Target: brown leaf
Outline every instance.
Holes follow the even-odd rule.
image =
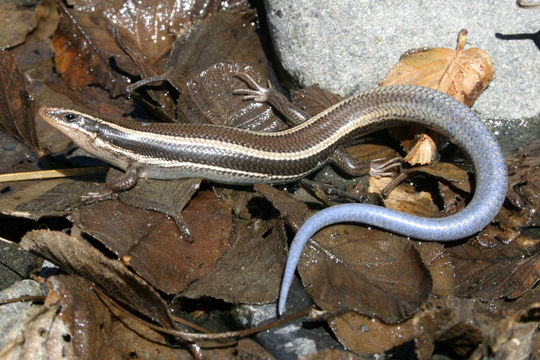
[[[4,131],[20,140],[40,157],[44,155],[39,146],[36,133],[34,119],[34,100],[31,92],[27,88],[24,76],[20,70],[14,58],[6,51],[0,49],[0,126]]]
[[[29,9],[21,4],[17,4],[12,2],[9,2],[0,4],[0,27],[2,30],[0,33],[0,49],[6,49],[17,46],[25,41],[27,34],[34,30],[37,24],[33,9]]]
[[[315,353],[311,354],[301,357],[302,360],[358,360],[363,358],[352,353],[337,349],[324,349]]]
[[[165,71],[161,76],[151,81],[161,81],[166,80],[179,90],[190,80],[215,64],[225,61],[236,62],[253,66],[256,72],[267,75],[266,60],[259,39],[252,24],[252,20],[257,15],[252,11],[245,12],[235,11],[228,11],[214,14],[198,21],[197,23],[187,29],[185,33],[175,41],[167,62]],[[134,84],[131,89],[135,89],[140,85]],[[147,83],[143,81],[141,85]]]
[[[137,52],[140,57],[148,59],[148,64],[153,68],[163,55],[169,51],[176,37],[181,36],[197,19],[206,17],[211,14],[220,11],[237,8],[246,8],[246,3],[242,0],[225,1],[221,0],[198,0],[180,4],[175,0],[136,2],[117,0],[109,1],[84,0],[80,1],[71,1],[75,11],[88,14],[94,17],[103,17],[108,29],[116,26],[124,44]],[[120,68],[135,75],[133,64],[126,63],[127,58],[123,57],[123,54],[115,54],[119,62]],[[161,64],[157,64],[157,69],[163,69]]]
[[[57,70],[73,89],[80,90],[89,85],[98,85],[110,91],[113,97],[125,94],[125,88],[127,84],[127,79],[112,68],[109,61],[109,57],[121,53],[120,48],[115,44],[106,21],[102,16],[92,16],[87,14],[68,10],[60,1],[59,6],[61,17],[56,31],[52,39],[55,50],[54,62]],[[104,53],[104,49],[111,50]]]
[[[312,85],[307,88],[296,90],[291,92],[291,97],[295,105],[301,108],[312,116],[314,116],[339,102],[344,98],[339,95],[335,94],[323,89],[316,85]]]
[[[226,62],[215,64],[206,69],[183,84],[180,90],[179,108],[186,120],[192,123],[205,123],[261,131],[275,131],[287,128],[286,124],[276,115],[269,104],[252,101],[245,101],[242,96],[233,94],[234,90],[249,87],[235,75],[239,73],[247,73],[260,84],[266,84],[266,79],[258,74],[252,66],[238,63]]]
[[[409,84],[429,87],[449,94],[467,105],[471,106],[493,78],[493,67],[488,54],[481,49],[475,48],[463,50],[466,40],[467,30],[462,30],[459,35],[457,50],[442,48],[425,48],[412,50],[402,55],[398,63],[392,68],[381,82],[379,86],[399,84]],[[421,134],[414,144],[407,140],[402,141],[402,148],[411,150],[404,159],[412,165],[421,164],[429,164],[435,160],[437,137],[435,141],[431,140],[433,136],[431,132],[427,134]]]
[[[453,164],[444,162],[438,162],[428,166],[415,167],[413,171],[422,172],[434,176],[449,182],[456,188],[465,192],[470,193],[471,191],[471,186],[469,176],[467,172]]]
[[[162,214],[125,205],[116,201],[101,202],[84,208],[73,216],[74,222],[84,231],[102,242],[143,278],[158,289],[170,294],[175,294],[183,289],[190,283],[198,279],[212,269],[217,260],[225,253],[232,230],[232,225],[230,209],[217,199],[212,192],[202,191],[197,194],[183,211],[184,218],[193,238],[193,243],[188,242],[183,239],[176,223]]]
[[[107,341],[107,337],[110,333],[112,326],[112,322],[111,315],[108,310],[97,296],[92,289],[93,285],[89,282],[79,277],[63,275],[48,278],[47,283],[49,287],[49,291],[56,294],[51,295],[58,298],[59,310],[53,322],[53,329],[55,323],[60,322],[64,332],[59,334],[65,343],[69,343],[76,358],[81,359],[95,359]]]
[[[130,272],[118,261],[107,258],[101,253],[83,240],[60,232],[45,230],[35,230],[26,234],[21,241],[20,248],[31,251],[45,258],[58,265],[66,272],[78,275],[95,284],[111,297],[153,320],[165,327],[170,327],[173,322],[165,304],[158,294],[143,280]]]
[[[192,360],[194,355],[185,349],[185,345],[181,347],[177,344],[169,342],[161,333],[149,328],[135,318],[130,314],[120,310],[115,306],[109,306],[110,311],[120,320],[114,322],[112,332],[107,338],[107,346],[103,349],[98,358],[103,359],[120,359],[139,358],[157,360],[167,360],[171,359],[186,360]],[[216,346],[212,343],[207,346],[201,345],[203,357],[205,359],[252,359],[271,360],[274,358],[251,339],[240,339],[235,346],[220,347]],[[109,300],[105,298],[104,302],[109,305]]]
[[[488,54],[481,49],[473,48],[463,50],[466,40],[467,30],[462,30],[459,36],[457,49],[453,50],[446,48],[433,48],[412,50],[401,56],[400,60],[381,82],[380,86],[395,84],[411,84],[429,87],[442,91],[454,97],[470,107],[492,79],[494,74],[492,64]]]
[[[273,302],[277,297],[286,258],[286,236],[282,221],[278,220],[270,220],[266,221],[256,220],[249,221],[238,220],[235,226],[235,232],[232,237],[230,248],[206,276],[192,284],[184,291],[178,295],[191,298],[198,298],[204,296],[209,296],[233,303],[255,303],[259,304]]]
[[[424,134],[420,134],[407,150],[407,155],[402,159],[412,165],[420,165],[429,164],[433,162],[436,158],[437,152],[436,144],[428,135]],[[403,141],[402,144],[403,147]]]
[[[536,303],[530,304],[527,308],[503,318],[494,326],[489,329],[489,333],[485,336],[481,345],[475,351],[470,358],[475,360],[482,359],[489,357],[497,359],[531,359],[538,355],[539,351],[538,346],[534,341],[538,342],[538,327],[539,323],[538,314],[540,310],[540,303]],[[536,317],[529,315],[536,313]]]
[[[25,187],[17,191],[12,191],[0,197],[0,212],[6,215],[14,216],[37,220],[45,216],[63,216],[69,213],[80,205],[80,197],[90,192],[99,191],[103,185],[98,183],[94,183],[87,181],[77,181],[65,179],[54,179],[31,182],[27,183]]]
[[[387,198],[383,199],[384,205],[389,208],[400,211],[420,216],[429,217],[433,217],[439,213],[439,209],[433,202],[432,196],[427,192],[417,192],[412,185],[403,183],[390,192]],[[369,192],[379,193],[393,180],[390,178],[382,178],[370,177],[369,182]]]
[[[459,270],[456,274],[456,294],[463,296],[473,296],[488,301],[502,297],[514,299],[520,296],[537,283],[540,278],[540,240],[527,238],[520,241],[516,240],[509,245],[501,244],[490,248],[471,241],[465,244],[447,249],[454,265]],[[522,247],[518,244],[523,243],[528,245]]]
[[[164,117],[183,122],[224,124],[231,125],[238,124],[248,128],[261,130],[285,128],[284,124],[274,115],[267,104],[242,101],[242,96],[232,94],[232,90],[248,87],[234,75],[239,72],[248,72],[264,86],[268,77],[266,57],[252,23],[255,15],[253,11],[244,12],[228,11],[214,14],[193,24],[175,42],[168,59],[165,72],[161,75],[150,77],[130,86],[131,90],[152,82],[167,81],[178,90],[179,94],[177,110],[168,105],[164,110],[145,101],[152,111],[164,113]],[[152,89],[149,94],[157,103],[162,96]],[[146,66],[140,63],[141,70]]]
[[[447,296],[454,295],[455,291],[455,276],[456,269],[450,257],[445,248],[441,243],[431,242],[413,242],[414,245],[421,257],[424,264],[429,271],[432,279],[433,285],[431,293],[440,296]]]
[[[397,323],[412,316],[425,301],[431,290],[432,284],[430,276],[410,240],[391,234],[354,225],[329,226],[318,232],[305,248],[298,269],[304,285],[317,304],[325,310],[337,311],[344,310],[353,310],[369,316],[375,316],[389,323]]]
[[[193,178],[174,180],[161,180],[141,178],[133,189],[119,194],[120,200],[125,204],[143,209],[158,211],[171,217],[176,221],[180,228],[184,226],[181,212],[199,188],[202,178]],[[115,169],[110,169],[107,178],[112,177],[119,176],[123,173]]]
[[[307,218],[313,214],[313,210],[312,212],[305,203],[292,199],[290,195],[273,187],[270,185],[262,183],[258,183],[254,185],[254,190],[266,198],[280,212],[281,216],[294,231],[297,231]]]
[[[416,316],[413,318],[398,324],[387,324],[375,318],[370,318],[354,312],[349,312],[340,315],[329,321],[330,327],[341,344],[352,351],[363,354],[374,353],[380,353],[400,345],[415,338],[415,328]]]
[[[514,205],[514,208],[508,207],[503,207],[500,212],[491,224],[486,227],[478,236],[478,241],[482,244],[489,247],[496,246],[498,242],[507,243],[519,239],[522,230],[540,222],[540,139],[535,139],[508,158],[507,163],[509,175],[509,188],[507,196],[508,200]],[[526,240],[523,245],[530,242]]]

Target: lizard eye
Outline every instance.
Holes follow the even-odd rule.
[[[77,119],[77,115],[76,115],[72,113],[68,113],[63,116],[64,120],[68,122],[72,122],[76,120]]]

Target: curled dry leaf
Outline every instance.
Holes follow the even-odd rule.
[[[390,193],[387,198],[383,199],[384,205],[389,208],[400,211],[420,216],[429,217],[433,217],[439,213],[439,209],[434,203],[431,194],[427,192],[417,192],[414,187],[408,184],[402,183],[391,192]],[[368,191],[376,193],[380,193],[393,180],[390,178],[380,178],[370,177]]]
[[[439,48],[425,48],[412,50],[402,55],[398,63],[392,68],[381,82],[381,86],[388,85],[405,84],[425,86],[442,91],[456,98],[468,106],[471,106],[493,78],[494,74],[492,63],[488,53],[478,48],[463,49],[466,42],[467,30],[462,30],[459,34],[457,49]],[[424,134],[420,135],[419,140],[412,146],[409,141],[402,141],[403,149],[413,149],[406,156],[406,161],[413,165],[420,164],[428,164],[435,160],[436,148],[435,143],[440,140],[426,142],[426,138],[433,137],[432,132],[428,135]]]
[[[436,158],[437,150],[435,142],[433,141],[431,137],[425,134],[420,134],[415,140],[415,141],[411,143],[409,147],[405,149],[407,155],[402,159],[406,162],[412,165],[418,165],[429,164],[433,162]],[[402,146],[405,146],[405,142],[402,140]]]
[[[7,133],[19,139],[35,153],[39,156],[43,156],[44,152],[39,147],[35,128],[34,115],[34,107],[35,105],[32,93],[27,88],[24,76],[20,70],[13,56],[6,51],[0,49],[0,127]]]
[[[176,223],[162,214],[151,211],[134,208],[115,201],[100,202],[83,208],[73,216],[74,222],[85,232],[91,235],[103,243],[145,280],[163,292],[170,294],[175,294],[183,289],[190,283],[202,277],[211,270],[218,259],[225,253],[232,230],[231,210],[210,191],[202,191],[197,194],[183,211],[183,216],[193,238],[193,242],[188,242],[183,239]]]
[[[491,59],[486,52],[478,48],[463,50],[466,42],[467,30],[462,30],[459,35],[457,49],[439,48],[427,48],[412,50],[402,55],[399,62],[395,65],[381,82],[380,86],[396,84],[411,84],[429,87],[442,91],[454,97],[470,107],[492,79],[494,75]]]
[[[20,244],[21,248],[35,253],[58,265],[66,272],[80,276],[100,287],[108,295],[127,306],[155,321],[165,327],[170,327],[173,323],[167,308],[165,304],[156,291],[143,280],[129,271],[118,261],[109,259],[85,241],[79,238],[61,232],[45,230],[37,230],[26,233]]]

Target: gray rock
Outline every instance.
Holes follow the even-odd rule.
[[[0,291],[10,286],[17,281],[27,278],[31,272],[39,268],[41,262],[38,257],[26,251],[21,250],[16,247],[4,243],[0,243]]]
[[[38,312],[41,306],[33,305],[32,302],[15,302],[0,306],[0,350],[13,341],[21,332],[23,322]],[[11,299],[23,296],[40,296],[46,294],[46,290],[37,282],[33,280],[23,280],[0,292],[0,300]]]
[[[496,0],[470,1],[466,0],[448,1],[444,0],[393,2],[362,0],[346,0],[329,2],[322,0],[265,0],[269,27],[276,51],[284,68],[302,88],[316,83],[328,90],[347,96],[377,86],[379,82],[399,59],[400,55],[408,50],[423,47],[442,47],[455,48],[458,32],[463,28],[468,29],[467,47],[478,47],[484,50],[491,56],[495,71],[495,79],[475,103],[474,109],[487,118],[520,119],[515,121],[516,128],[533,126],[520,134],[526,138],[536,137],[540,132],[539,118],[540,110],[540,15],[538,10],[517,8],[514,1]],[[490,125],[495,130],[508,128],[508,124],[492,121]]]
[[[326,330],[321,323],[311,323],[305,317],[288,322],[284,325],[260,332],[255,335],[256,340],[268,351],[278,359],[283,360],[294,359],[318,352],[325,348],[344,349]],[[266,305],[242,305],[237,307],[233,310],[232,315],[236,322],[243,328],[252,328],[275,321],[277,318],[277,309],[276,304],[270,304]],[[288,299],[286,317],[305,308],[312,303],[310,299],[297,279],[294,279]]]

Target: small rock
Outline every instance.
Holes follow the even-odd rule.
[[[7,345],[16,339],[20,334],[24,322],[39,311],[41,305],[35,305],[30,301],[25,302],[17,302],[6,304],[0,306],[0,351]],[[23,280],[16,283],[10,287],[0,292],[0,301],[8,299],[12,299],[24,296],[39,296],[46,295],[47,292],[41,284],[33,280]]]

